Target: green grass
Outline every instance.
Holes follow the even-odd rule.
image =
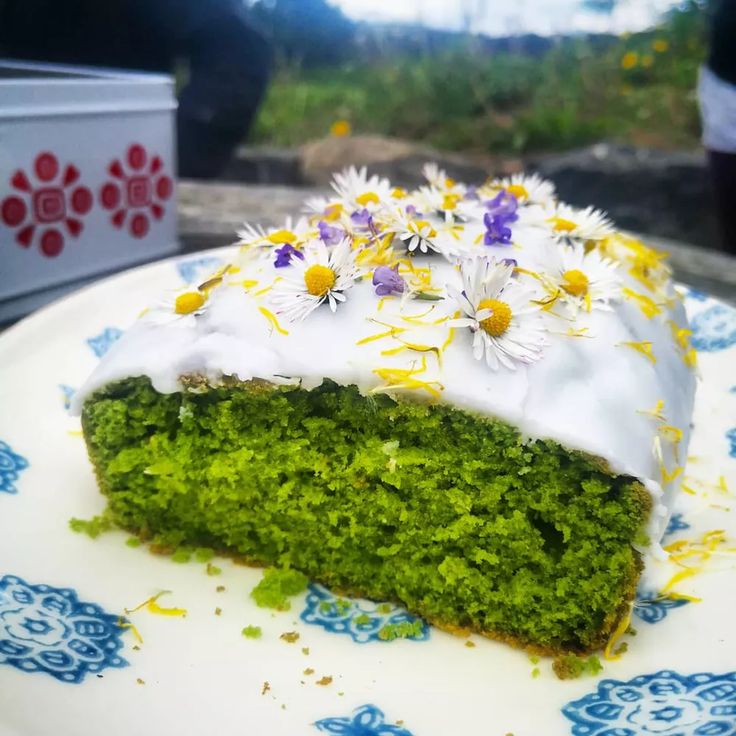
[[[354,133],[375,133],[421,141],[443,149],[512,154],[565,149],[604,138],[634,144],[668,148],[697,146],[700,124],[694,91],[698,67],[705,55],[703,12],[693,9],[676,14],[658,30],[623,38],[601,51],[582,39],[566,39],[540,59],[511,54],[484,56],[471,45],[443,55],[393,59],[368,65],[356,63],[335,68],[304,71],[297,68],[281,69],[274,79],[253,131],[252,141],[290,146],[328,135],[335,120],[348,120]],[[621,64],[628,53],[636,53],[636,63],[628,69]]]
[[[634,597],[641,562],[633,547],[651,510],[648,494],[631,478],[609,476],[597,461],[548,441],[524,443],[518,432],[508,425],[444,406],[395,401],[388,396],[362,397],[355,387],[340,387],[328,381],[315,390],[237,386],[195,393],[157,394],[146,379],[138,378],[111,385],[85,402],[82,421],[91,456],[109,504],[108,517],[143,538],[173,548],[183,545],[226,551],[254,562],[286,568],[290,577],[268,572],[254,594],[259,602],[270,603],[301,589],[306,581],[296,570],[338,591],[403,603],[409,610],[443,626],[470,628],[551,652],[586,652],[603,646]]]

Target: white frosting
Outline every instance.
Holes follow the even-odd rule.
[[[649,531],[653,544],[650,550],[656,556],[679,479],[663,484],[661,463],[652,450],[659,436],[665,468],[672,474],[685,462],[696,379],[673,336],[668,320],[686,326],[685,312],[669,281],[663,287],[670,305],[653,318],[645,315],[635,299],[614,299],[609,310],[580,311],[573,325],[576,331],[587,327],[586,337],[565,335],[571,322],[560,317],[546,315],[547,345],[538,361],[495,371],[473,356],[471,331],[456,327],[453,341],[442,351],[441,364],[433,353],[405,350],[393,355],[381,354],[403,345],[391,336],[359,344],[363,338],[388,331],[384,323],[409,328],[400,338],[417,345],[443,346],[451,331],[446,322],[416,327],[404,319],[420,314],[423,322],[432,322],[457,310],[448,300],[432,302],[392,297],[382,301],[376,294],[369,275],[349,290],[334,314],[324,303],[302,321],[280,324],[289,334],[280,334],[259,308],[270,306],[269,294],[254,295],[287,269],[274,269],[270,253],[261,258],[241,258],[240,271],[212,290],[202,315],[164,321],[141,318],[113,347],[75,397],[73,409],[78,412],[87,396],[102,386],[127,377],[147,376],[162,394],[181,390],[180,376],[197,373],[216,383],[223,375],[315,387],[326,377],[342,385],[356,385],[364,393],[387,387],[385,377],[374,371],[383,368],[407,369],[426,361],[426,371],[416,377],[423,381],[440,383],[439,401],[483,415],[498,418],[518,428],[525,437],[553,439],[568,448],[581,450],[606,460],[614,472],[640,478],[655,501]],[[544,229],[520,225],[514,234],[515,247],[499,251],[499,257],[514,257],[522,269],[538,269],[545,250],[557,246]],[[432,266],[432,285],[460,284],[457,268],[439,256],[414,258],[414,264]],[[620,343],[650,341],[656,362]],[[430,394],[420,388],[394,388],[391,393],[431,400]],[[623,285],[640,293],[646,290],[622,268],[618,269]],[[681,429],[682,439],[672,442],[660,434],[663,425]],[[662,402],[662,419],[643,413]],[[258,287],[243,288],[242,281],[258,281]]]

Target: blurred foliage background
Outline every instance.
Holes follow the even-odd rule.
[[[254,21],[274,42],[277,62],[273,80],[251,137],[254,142],[290,146],[329,134],[374,133],[422,141],[442,149],[517,154],[563,150],[601,139],[660,148],[693,148],[698,145],[699,123],[695,91],[698,69],[707,54],[707,0],[687,0],[667,14],[657,29],[626,35],[574,35],[550,38],[529,35],[495,39],[466,32],[442,32],[414,26],[379,26],[352,22],[323,0],[257,0],[249,9]],[[616,0],[580,0],[589,9],[604,13],[612,11]]]

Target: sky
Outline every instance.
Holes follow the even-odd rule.
[[[620,0],[619,6],[611,16],[580,11],[580,0],[328,0],[352,18],[371,21],[416,22],[439,28],[462,28],[464,14],[471,19],[471,31],[497,35],[532,32],[544,35],[582,31],[618,33],[643,29],[654,24],[661,13],[677,4],[676,0]]]

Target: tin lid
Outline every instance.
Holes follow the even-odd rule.
[[[173,77],[166,75],[120,70],[81,67],[0,59],[0,119],[91,113],[174,109],[176,105]]]

